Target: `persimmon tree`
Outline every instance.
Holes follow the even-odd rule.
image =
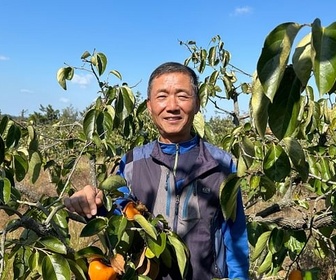
[[[230,64],[230,53],[219,36],[213,37],[208,48],[199,47],[195,41],[179,42],[191,53],[184,62],[199,72],[201,105],[206,109],[210,102],[220,111],[232,117],[233,127],[220,139],[206,122],[202,113],[197,114],[193,127],[200,136],[217,143],[237,158],[237,172],[223,182],[220,195],[225,218],[235,219],[235,197],[239,187],[243,189],[251,250],[251,280],[296,268],[302,269],[305,279],[320,279],[321,272],[315,267],[305,266],[303,257],[309,250],[321,259],[333,256],[336,242],[335,232],[336,134],[335,82],[336,78],[336,22],[324,28],[317,18],[312,24],[284,23],[276,27],[267,36],[253,76]],[[96,78],[98,89],[96,101],[88,106],[82,121],[66,127],[57,122],[42,130],[33,122],[19,123],[5,116],[0,120],[0,210],[10,215],[1,232],[0,255],[0,274],[3,279],[9,267],[13,267],[14,279],[71,279],[73,274],[78,279],[87,279],[88,266],[91,259],[107,260],[122,279],[150,279],[163,266],[169,269],[175,266],[183,276],[188,263],[188,250],[178,236],[171,232],[162,216],[155,217],[141,205],[132,219],[122,213],[86,220],[65,210],[62,199],[75,191],[73,176],[82,158],[88,159],[92,184],[105,192],[104,203],[109,213],[120,211],[113,202],[120,195],[118,188],[126,183],[114,173],[121,155],[129,149],[155,139],[158,135],[145,110],[145,104],[122,79],[122,75],[116,70],[107,70],[108,60],[103,52],[83,52],[81,67],[66,65],[57,71],[57,81],[64,90],[76,71],[88,71]],[[24,201],[17,186],[27,176],[34,185],[43,170],[47,171],[58,195],[54,197],[42,197],[36,201]],[[97,239],[92,245],[75,250],[70,245],[69,218],[85,225],[80,236]],[[250,94],[249,114],[241,115],[239,108],[239,94]],[[236,78],[238,70],[250,80],[242,82]],[[226,111],[223,102],[233,102],[233,112]],[[109,85],[115,78],[121,85]]]
[[[238,69],[230,66],[228,53],[223,48],[223,43],[218,36],[214,37],[209,49],[199,48],[193,40],[182,44],[187,46],[191,54],[186,63],[192,65],[201,73],[209,73],[202,82],[200,88],[204,104],[215,98],[228,99],[235,103],[234,111],[229,113],[238,125],[222,139],[222,147],[232,152],[237,159],[237,174],[224,183],[221,191],[223,210],[227,217],[234,216],[234,208],[231,204],[240,185],[247,195],[246,206],[253,275],[278,275],[279,270],[296,268],[303,269],[305,279],[320,279],[322,271],[315,267],[305,267],[303,256],[312,250],[313,258],[334,259],[336,239],[335,232],[336,146],[336,108],[335,104],[336,74],[336,23],[322,28],[320,20],[316,19],[312,24],[284,23],[278,26],[267,36],[257,64],[257,69],[250,84],[242,83],[238,84],[233,71]],[[237,105],[239,93],[251,93],[250,105],[250,118],[242,123]],[[256,211],[249,211],[250,207],[260,209]],[[309,29],[307,34],[301,34],[305,29]],[[294,45],[295,38],[299,40],[298,45]]]
[[[51,123],[49,128],[40,129],[31,119],[28,124],[18,123],[5,116],[0,120],[0,162],[1,166],[0,195],[0,209],[6,212],[11,217],[2,232],[0,270],[1,278],[6,278],[5,267],[13,266],[13,279],[70,279],[73,275],[78,279],[87,279],[89,263],[94,259],[108,262],[118,274],[125,279],[148,279],[159,272],[159,268],[179,272],[182,278],[186,272],[189,251],[179,237],[171,231],[162,216],[155,217],[144,208],[131,220],[124,214],[96,217],[88,221],[65,210],[62,201],[64,197],[74,193],[73,177],[79,162],[84,158],[89,161],[88,169],[92,175],[90,183],[104,192],[104,203],[107,210],[111,213],[120,211],[113,202],[120,194],[118,188],[125,185],[124,180],[113,173],[122,153],[134,146],[141,144],[153,139],[157,134],[148,120],[148,115],[144,113],[144,103],[139,103],[136,95],[126,84],[111,86],[106,82],[101,80],[107,64],[107,59],[103,53],[96,52],[92,54],[85,52],[81,58],[85,65],[79,69],[71,67],[61,68],[56,75],[61,87],[66,88],[66,79],[71,79],[75,69],[85,71],[90,71],[96,78],[99,87],[98,96],[95,102],[88,107],[82,122],[76,122],[70,126],[64,126],[60,123]],[[21,193],[17,190],[18,185],[26,176],[30,177],[33,185],[38,179],[42,168],[49,172],[50,181],[55,185],[56,197],[43,197],[34,202],[21,199]],[[85,224],[80,237],[91,237],[98,240],[91,245],[75,251],[70,245],[71,238],[68,224],[69,218]],[[121,79],[121,74],[117,71],[109,71],[111,75]],[[14,233],[18,235],[13,240],[9,235]]]

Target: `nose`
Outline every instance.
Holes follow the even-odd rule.
[[[178,100],[178,98],[174,95],[170,95],[167,100],[166,109],[167,110],[171,111],[175,111],[179,109]]]

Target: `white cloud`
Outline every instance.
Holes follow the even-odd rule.
[[[61,99],[60,97],[60,102],[65,103],[69,103],[70,100],[68,98],[62,97]]]
[[[9,59],[9,57],[3,56],[5,55],[0,55],[0,61],[10,60]]]
[[[28,89],[21,89],[20,92],[25,93],[33,93],[33,91]]]
[[[233,15],[236,16],[246,14],[251,14],[253,10],[251,7],[247,6],[242,6],[244,7],[237,7],[234,11]]]
[[[80,85],[80,87],[85,88],[90,84],[93,77],[91,74],[81,75],[74,74],[74,75],[71,81],[72,83]]]

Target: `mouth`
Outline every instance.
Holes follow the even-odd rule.
[[[179,116],[174,116],[172,117],[165,117],[164,120],[172,122],[181,120],[183,118]]]

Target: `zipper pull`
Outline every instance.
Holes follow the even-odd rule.
[[[179,214],[178,213],[179,206],[180,200],[180,196],[178,195],[176,196],[175,205],[175,215]]]

